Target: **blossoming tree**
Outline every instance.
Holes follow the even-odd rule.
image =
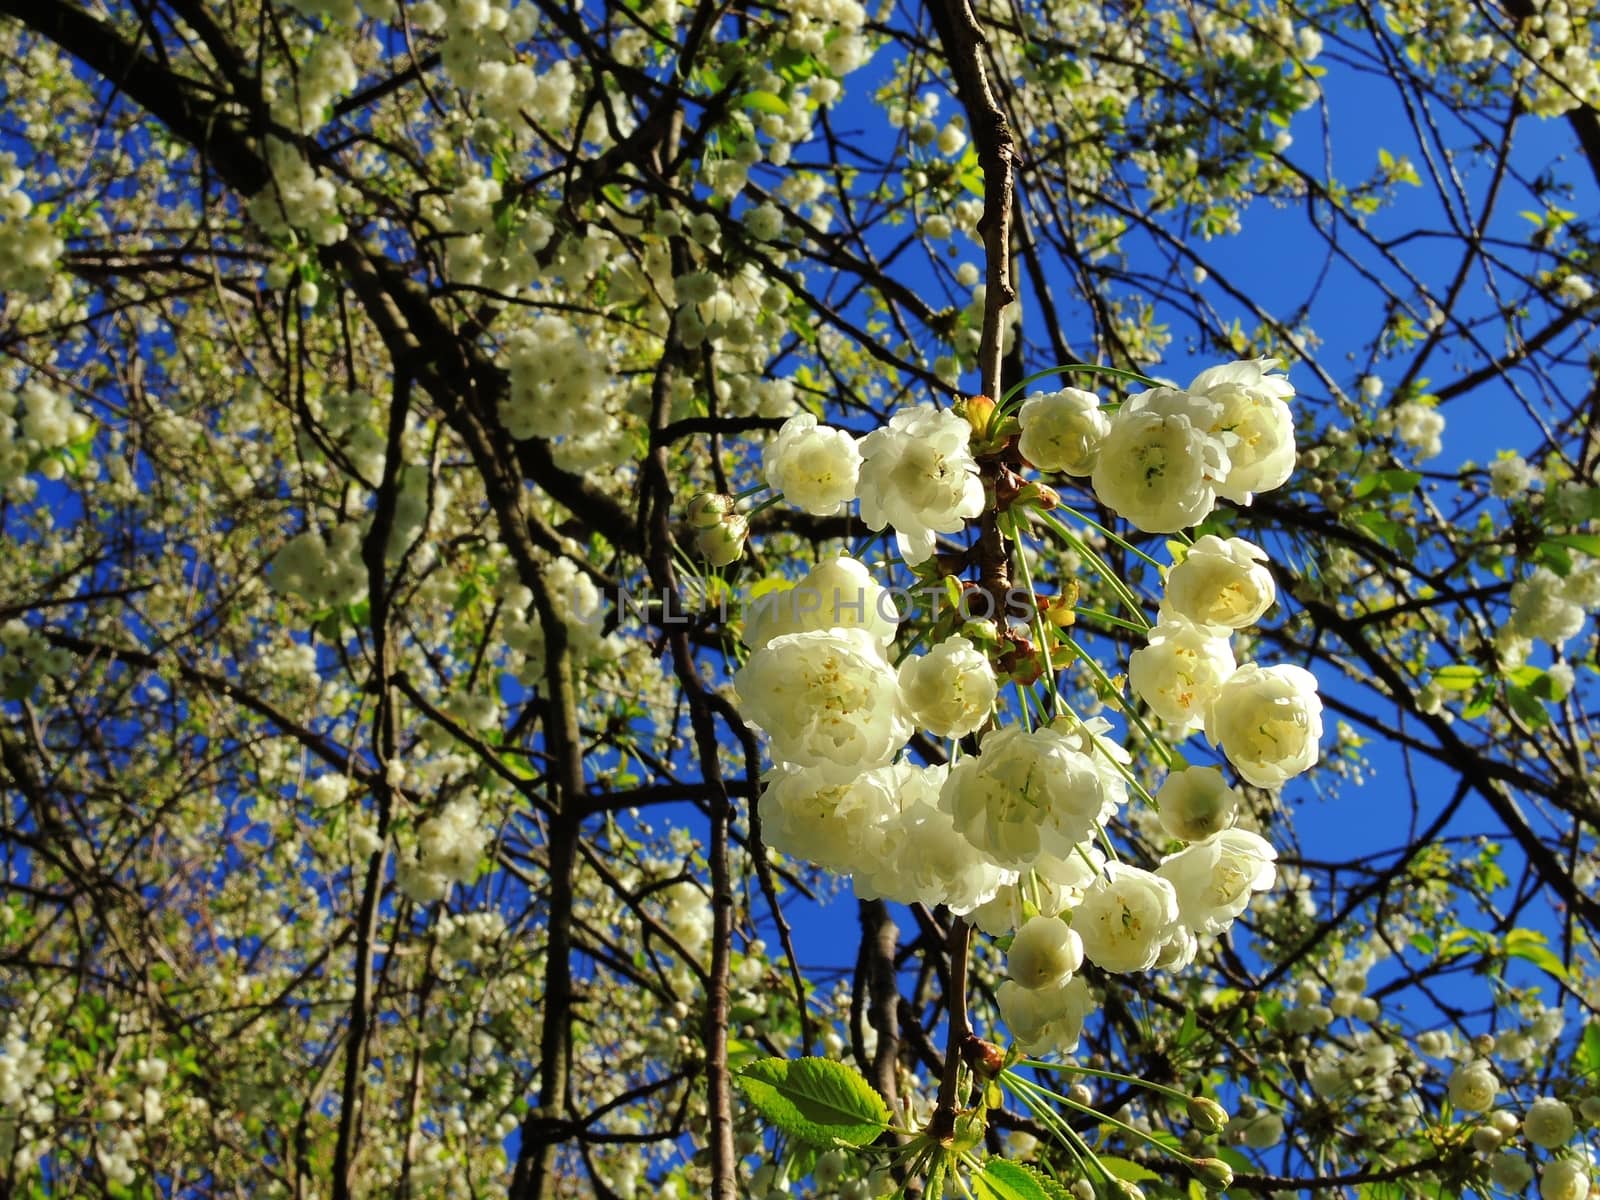
[[[0,1196],[564,1197],[1185,1196],[1587,1196],[1600,1097],[1593,704],[1600,575],[1594,214],[1600,173],[1600,27],[1569,0],[1208,3],[683,4],[667,0],[0,0],[0,574]]]

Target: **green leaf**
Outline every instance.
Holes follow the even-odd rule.
[[[1382,494],[1409,492],[1419,483],[1422,477],[1420,472],[1398,468],[1377,471],[1367,475],[1358,480],[1352,489],[1351,497],[1358,499],[1376,492]]]
[[[1507,955],[1527,961],[1559,979],[1565,979],[1567,975],[1566,966],[1549,948],[1546,936],[1536,930],[1517,928],[1506,934],[1504,944]]]
[[[745,94],[741,101],[743,107],[747,110],[777,115],[787,115],[791,109],[781,96],[771,92],[756,90]]]
[[[1588,556],[1600,558],[1600,534],[1578,533],[1557,535],[1547,540],[1575,549]]]
[[[1034,1168],[1001,1159],[991,1158],[985,1163],[983,1170],[974,1180],[976,1196],[981,1200],[1070,1200],[1070,1193],[1058,1182]]]
[[[792,1060],[769,1058],[750,1064],[734,1077],[758,1111],[782,1131],[796,1138],[826,1147],[841,1143],[857,1146],[869,1145],[888,1127],[890,1114],[882,1099],[857,1071],[841,1063],[815,1057]]]
[[[1441,668],[1434,673],[1433,682],[1440,688],[1447,691],[1466,691],[1472,689],[1482,678],[1484,673],[1481,668],[1465,664],[1452,664]]]
[[[1133,1161],[1118,1157],[1101,1155],[1097,1161],[1110,1175],[1125,1182],[1138,1183],[1161,1178],[1159,1174]]]
[[[1591,1077],[1600,1077],[1600,1021],[1593,1021],[1586,1025],[1575,1060],[1581,1074]]]

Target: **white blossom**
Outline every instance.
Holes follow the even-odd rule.
[[[753,650],[759,650],[783,634],[824,631],[837,628],[859,628],[868,632],[883,649],[893,641],[901,615],[890,592],[878,583],[864,564],[845,555],[821,562],[791,587],[777,587],[757,593],[746,608],[743,642]]]
[[[1224,439],[1230,467],[1216,489],[1218,495],[1241,504],[1250,504],[1254,493],[1278,489],[1293,473],[1296,457],[1293,417],[1287,401],[1295,395],[1294,388],[1284,376],[1274,373],[1281,365],[1277,359],[1243,360],[1207,369],[1190,382],[1188,393],[1219,403],[1222,410],[1208,430]]]
[[[1092,486],[1099,500],[1145,533],[1173,532],[1199,523],[1213,510],[1218,488],[1230,470],[1229,454],[1222,440],[1209,432],[1221,416],[1222,405],[1164,386],[1131,397],[1113,417],[1092,471]]]
[[[1172,883],[1156,874],[1115,861],[1106,865],[1104,874],[1090,887],[1072,915],[1072,924],[1082,940],[1085,957],[1107,972],[1124,973],[1150,969],[1155,964],[1179,920],[1178,899]]]
[[[1156,793],[1162,828],[1174,837],[1187,841],[1202,841],[1231,826],[1240,802],[1239,794],[1228,785],[1221,770],[1214,767],[1198,766],[1171,773]]]
[[[899,680],[902,692],[917,724],[940,737],[957,738],[976,731],[989,719],[998,691],[995,673],[987,657],[965,637],[955,636],[942,642],[927,655],[908,657],[899,667]]]
[[[861,518],[871,530],[893,526],[902,556],[908,564],[917,565],[932,556],[937,533],[955,533],[983,510],[983,488],[969,447],[971,426],[952,412],[926,404],[895,413],[887,426],[867,434],[859,443],[862,462],[858,484]]]
[[[1531,1104],[1523,1120],[1523,1131],[1528,1140],[1535,1145],[1548,1149],[1560,1148],[1571,1140],[1575,1131],[1575,1122],[1569,1106],[1562,1101],[1552,1097],[1540,1097]]]
[[[1287,664],[1267,668],[1248,663],[1234,672],[1218,691],[1205,720],[1206,737],[1220,749],[1243,778],[1260,787],[1275,787],[1308,769],[1317,761],[1322,730],[1321,709],[1315,677],[1306,669]]]
[[[1273,604],[1277,594],[1264,551],[1244,539],[1204,535],[1189,547],[1182,560],[1169,570],[1161,610],[1162,622],[1175,615],[1198,625],[1239,630],[1255,623]]]
[[[1171,882],[1177,895],[1180,919],[1185,926],[1197,933],[1215,934],[1226,930],[1248,905],[1252,893],[1269,890],[1276,879],[1276,850],[1259,835],[1242,829],[1227,829],[1162,860],[1157,874]]]
[[[1163,720],[1181,728],[1191,728],[1203,723],[1205,712],[1225,680],[1234,672],[1236,665],[1227,637],[1216,637],[1209,629],[1178,620],[1155,625],[1148,633],[1148,644],[1132,653],[1128,664],[1128,687]]]
[[[1102,409],[1098,395],[1069,386],[1056,392],[1032,396],[1025,400],[1017,414],[1020,427],[1019,451],[1026,460],[1041,471],[1058,471],[1077,476],[1088,476],[1093,470],[1100,447],[1110,428],[1110,421]]]
[[[1000,866],[1014,869],[1028,866],[1042,853],[1067,854],[1075,843],[1085,839],[1100,816],[1107,792],[1095,764],[1077,750],[1066,736],[1048,727],[1028,732],[1014,725],[987,734],[978,755],[966,757],[954,765],[940,793],[940,806],[953,815],[957,829]]]
[[[820,426],[813,415],[803,413],[790,418],[763,452],[763,469],[767,484],[782,493],[788,502],[813,515],[826,516],[835,514],[854,497],[862,460],[854,438],[846,431]]]
[[[1031,919],[1016,931],[1007,955],[1007,970],[1011,978],[1026,988],[1037,990],[1058,987],[1080,968],[1083,958],[1083,949],[1080,937],[1068,924],[1056,917],[1040,916]]]

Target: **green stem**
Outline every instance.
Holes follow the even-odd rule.
[[[1025,377],[1006,391],[1001,398],[999,407],[1003,409],[1004,405],[1031,383],[1059,374],[1074,373],[1102,374],[1129,380],[1152,388],[1162,386],[1156,381],[1129,370],[1094,364],[1066,364],[1049,368]]]
[[[1131,591],[1102,558],[1077,535],[1063,523],[1046,512],[1037,511],[1038,518],[1050,528],[1072,549],[1087,560],[1109,585],[1140,626],[1141,631],[1149,629],[1149,623],[1144,617],[1143,609]]]
[[[1128,542],[1115,532],[1082,513],[1066,505],[1061,505],[1061,511],[1065,512],[1084,524],[1093,528],[1129,552],[1139,557],[1158,570],[1162,569],[1162,564],[1148,554]]]

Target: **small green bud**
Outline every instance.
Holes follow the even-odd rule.
[[[1206,1133],[1218,1133],[1228,1124],[1230,1116],[1227,1110],[1215,1100],[1200,1095],[1189,1099],[1187,1106],[1187,1115],[1192,1124],[1198,1129]]]
[[[719,567],[728,565],[742,556],[748,534],[748,524],[743,516],[733,515],[724,518],[716,524],[698,529],[696,536],[697,546],[700,552],[712,566]]]
[[[1191,1166],[1197,1177],[1208,1191],[1221,1192],[1231,1186],[1234,1178],[1232,1170],[1225,1161],[1214,1158],[1193,1159]]]
[[[732,497],[724,494],[712,493],[700,493],[693,498],[688,507],[688,524],[697,531],[712,529],[719,525],[734,511],[735,503]]]

